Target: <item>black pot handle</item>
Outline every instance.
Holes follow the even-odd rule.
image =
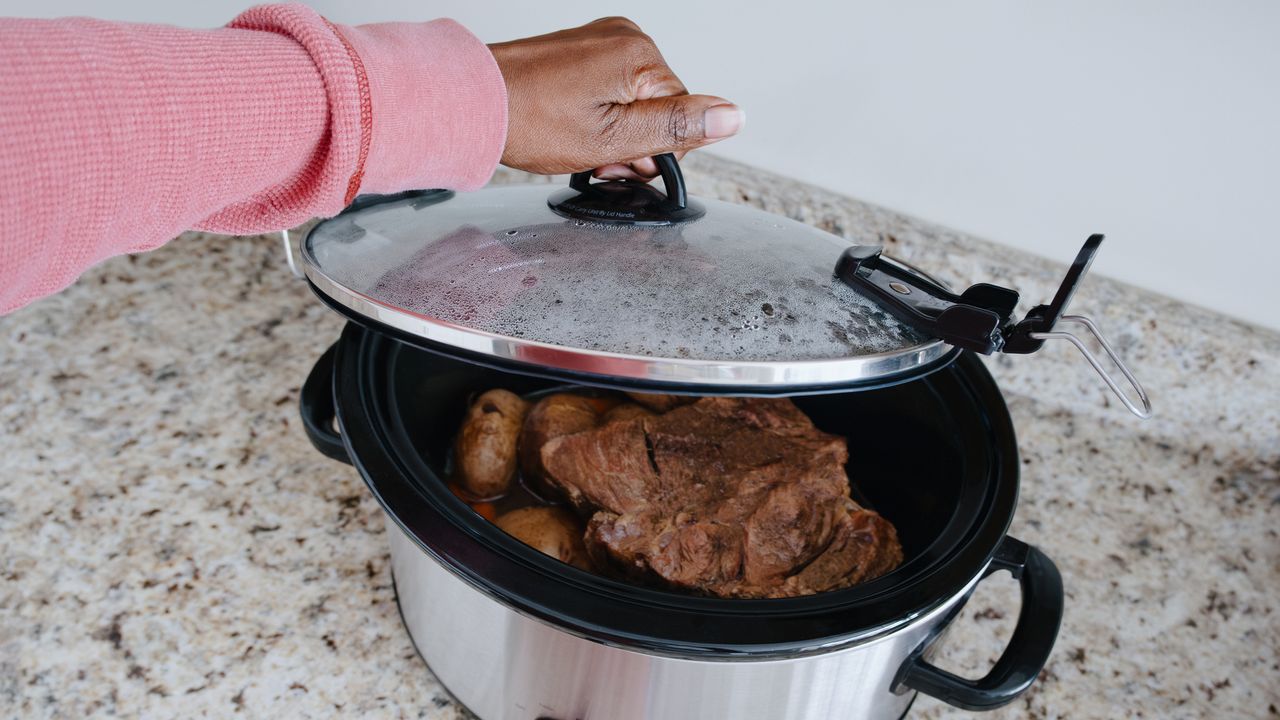
[[[300,391],[299,410],[304,430],[315,448],[326,457],[352,464],[340,435],[333,429],[336,416],[333,397],[333,380],[334,360],[337,350],[336,342],[324,352],[310,372]]]
[[[1058,633],[1064,606],[1064,592],[1060,573],[1054,563],[1039,549],[1007,536],[995,553],[986,574],[1006,569],[1018,580],[1021,588],[1022,605],[1016,627],[1005,651],[986,676],[978,680],[966,679],[936,667],[924,659],[923,654],[934,638],[930,637],[913,652],[898,673],[898,684],[921,692],[963,709],[978,711],[994,709],[1009,703],[1029,688],[1046,664]]]

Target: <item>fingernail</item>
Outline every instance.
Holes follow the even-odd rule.
[[[718,105],[707,109],[704,114],[704,135],[709,139],[719,139],[731,136],[739,132],[745,123],[745,113],[735,105]]]

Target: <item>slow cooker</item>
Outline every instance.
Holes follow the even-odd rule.
[[[1151,410],[1144,391],[1088,319],[1064,314],[1102,237],[1090,238],[1053,301],[1015,319],[1016,291],[983,283],[956,295],[927,275],[868,247],[756,209],[688,196],[674,157],[658,157],[666,190],[624,181],[592,182],[587,172],[549,195],[547,185],[499,187],[468,194],[430,190],[361,199],[345,212],[316,226],[301,244],[302,269],[319,298],[350,320],[338,341],[319,359],[301,391],[304,428],[319,452],[355,466],[386,513],[396,591],[404,623],[423,660],[458,701],[484,720],[698,720],[756,718],[900,718],[920,692],[973,711],[1009,703],[1032,684],[1050,655],[1064,607],[1060,574],[1046,554],[1006,534],[1017,502],[1019,465],[1015,432],[999,390],[977,353],[1034,351],[1047,339],[1066,339],[1081,350],[1127,407],[1143,416]],[[694,596],[621,582],[561,563],[507,535],[449,490],[450,448],[471,396],[496,387],[528,395],[567,385],[699,395],[788,396],[824,431],[847,437],[858,499],[895,523],[905,552],[902,566],[867,583],[805,597],[753,600]],[[1023,596],[1015,630],[1000,660],[979,680],[960,678],[929,661],[976,585],[999,570],[1017,577]],[[1060,328],[1070,321],[1095,334],[1137,396],[1131,400],[1079,337]]]

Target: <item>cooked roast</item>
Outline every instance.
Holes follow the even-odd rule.
[[[590,518],[584,541],[596,564],[641,580],[722,597],[789,597],[842,588],[882,575],[902,561],[902,551],[892,524],[851,500],[844,466],[849,456],[843,438],[823,433],[789,400],[707,397],[652,417],[641,414],[546,440],[538,454],[545,481],[559,489],[579,512]]]
[[[697,399],[696,397],[666,394],[639,392],[627,392],[627,396],[636,403],[658,413],[666,412],[680,406],[692,403]]]
[[[657,414],[652,410],[644,405],[633,403],[622,403],[605,412],[600,419],[600,424],[605,424],[620,420],[626,420],[647,417],[651,417]]]
[[[594,428],[600,420],[599,403],[591,397],[567,393],[557,393],[545,397],[535,404],[525,417],[519,434],[518,445],[519,468],[524,478],[534,490],[546,496],[554,497],[556,489],[546,482],[539,449],[553,438]]]

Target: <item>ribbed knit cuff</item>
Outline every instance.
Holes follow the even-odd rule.
[[[389,193],[411,188],[444,187],[461,190],[476,190],[488,181],[501,158],[505,142],[507,118],[506,84],[488,48],[460,24],[448,19],[424,23],[386,23],[358,26],[335,26],[362,63],[371,105],[372,130],[359,189],[361,193]]]

